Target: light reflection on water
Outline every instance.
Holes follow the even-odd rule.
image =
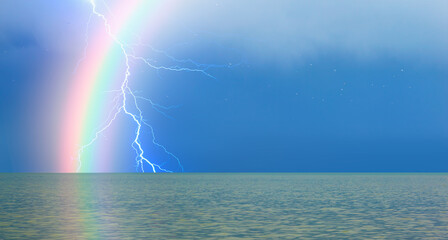
[[[155,174],[0,174],[0,239],[18,238],[23,239],[43,238],[66,239],[124,239],[128,238],[183,239],[223,238],[230,239],[246,238],[253,239],[325,239],[332,238],[343,239],[376,238],[396,239],[423,238],[448,239],[448,175],[444,174]]]

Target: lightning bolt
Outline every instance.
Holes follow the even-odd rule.
[[[153,128],[148,122],[144,120],[142,111],[138,104],[137,99],[146,101],[158,112],[168,117],[164,111],[178,106],[165,106],[155,103],[149,98],[136,95],[129,86],[129,78],[131,74],[131,70],[130,61],[140,61],[150,68],[157,70],[197,72],[211,78],[216,78],[206,71],[211,68],[222,67],[233,67],[237,65],[202,64],[190,59],[179,59],[172,56],[164,51],[158,50],[148,45],[138,44],[142,46],[149,47],[152,51],[163,55],[177,64],[170,66],[159,66],[152,63],[149,58],[137,56],[131,47],[127,44],[119,39],[112,32],[110,23],[105,15],[98,11],[97,5],[94,0],[89,0],[91,7],[91,13],[88,20],[85,37],[85,47],[84,54],[76,65],[75,72],[79,65],[86,57],[86,53],[89,40],[88,31],[93,16],[101,20],[105,28],[106,32],[116,45],[120,47],[125,63],[124,77],[122,81],[120,89],[111,91],[116,94],[113,100],[114,106],[111,110],[104,124],[96,130],[95,134],[88,143],[80,147],[77,154],[78,166],[78,172],[82,165],[82,155],[85,149],[91,146],[94,142],[98,140],[99,136],[111,126],[119,114],[126,114],[135,125],[135,134],[131,146],[136,154],[135,158],[137,171],[145,172],[144,165],[148,165],[152,172],[173,172],[164,168],[160,165],[149,160],[143,146],[140,138],[143,126],[148,127],[152,136],[152,144],[160,148],[169,156],[176,160],[181,170],[184,170],[179,158],[168,150],[165,146],[157,142]],[[188,64],[194,68],[180,66],[182,64]],[[129,105],[132,105],[136,112],[130,111]],[[105,2],[106,9],[110,11]]]

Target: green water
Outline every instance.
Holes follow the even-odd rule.
[[[156,174],[0,174],[0,239],[131,239],[138,238],[161,239],[368,239],[448,239],[448,175],[444,174]]]

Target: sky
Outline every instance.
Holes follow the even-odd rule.
[[[186,172],[447,172],[448,166],[448,1],[324,1],[205,1],[155,1],[150,5],[137,1],[97,1],[97,9],[110,23],[112,33],[130,54],[141,56],[152,64],[151,68],[137,58],[131,61],[129,84],[137,98],[145,120],[152,128],[158,145],[153,144],[151,128],[143,126],[139,140],[146,158],[164,168],[180,171],[176,156]],[[78,150],[87,144],[108,120],[107,113],[113,110],[113,91],[118,89],[125,75],[125,57],[117,44],[107,33],[103,19],[92,13],[92,4],[87,0],[49,1],[1,0],[0,7],[0,164],[0,172],[76,172]],[[85,172],[137,172],[141,170],[133,143],[138,126],[129,116],[121,112],[110,128],[100,133],[95,141],[84,149],[81,155]],[[157,69],[153,66],[167,66],[200,71]],[[143,98],[168,107],[159,109]],[[88,92],[80,83],[84,82],[93,86]],[[130,101],[129,112],[139,113]],[[150,165],[144,164],[145,172],[151,171]]]

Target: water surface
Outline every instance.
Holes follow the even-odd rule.
[[[444,174],[155,174],[0,174],[0,239],[18,238],[23,239],[77,239],[81,238],[98,239],[127,239],[140,238],[163,239],[309,239],[420,239],[425,238],[448,239],[448,175]]]

